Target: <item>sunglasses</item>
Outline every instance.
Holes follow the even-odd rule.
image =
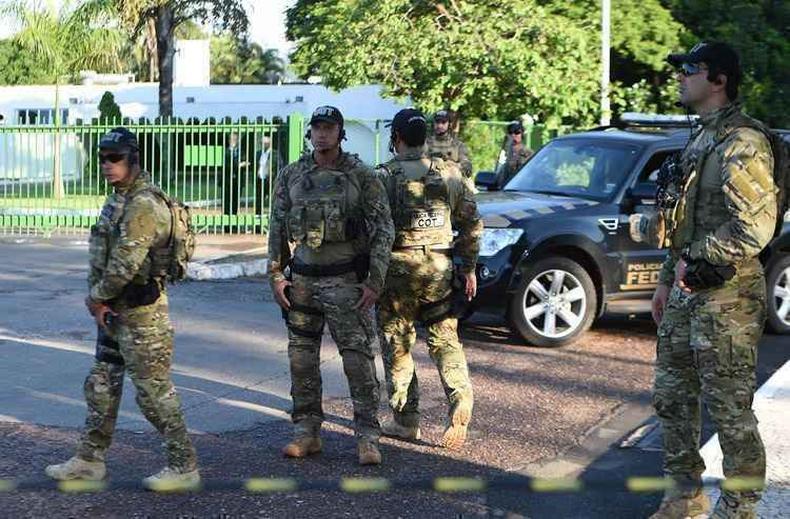
[[[695,75],[708,69],[698,64],[688,63],[682,63],[679,69],[679,71],[682,75],[687,77]]]
[[[510,131],[507,133],[512,135],[515,134],[521,134],[523,133],[522,130],[513,130],[515,131]]]
[[[118,153],[108,153],[104,154],[99,154],[99,161],[101,165],[107,162],[113,163],[117,163],[121,161],[128,156],[128,154]]]

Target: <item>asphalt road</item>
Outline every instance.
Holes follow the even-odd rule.
[[[340,476],[386,477],[403,483],[451,475],[494,479],[524,474],[545,477],[572,476],[619,478],[631,474],[659,474],[661,453],[648,449],[610,449],[612,444],[649,418],[655,329],[646,320],[606,320],[570,347],[551,350],[526,347],[496,319],[478,315],[462,330],[475,391],[475,414],[468,445],[458,453],[438,449],[447,410],[438,377],[422,343],[417,350],[424,441],[417,443],[383,440],[384,465],[379,469],[356,466],[350,404],[337,350],[327,335],[322,354],[325,403],[324,451],[319,457],[297,462],[281,458],[278,448],[289,439],[289,383],[285,334],[280,314],[263,279],[244,279],[220,282],[189,282],[171,289],[171,316],[177,331],[174,377],[199,454],[204,480],[218,484],[254,476],[295,477],[335,485]],[[78,239],[30,240],[0,239],[0,403],[0,477],[43,483],[42,467],[70,456],[84,417],[82,382],[92,362],[95,331],[83,305],[87,256],[85,243]],[[271,496],[229,490],[182,496],[152,496],[137,489],[121,489],[109,493],[76,496],[43,491],[0,494],[0,516],[128,516],[371,517],[529,516],[534,517],[645,517],[654,509],[660,496],[616,494],[527,495],[516,491],[441,495],[432,492],[400,490],[371,495],[312,490]],[[107,459],[112,482],[134,481],[157,470],[164,463],[160,440],[135,407],[133,390],[127,381],[115,443]],[[789,357],[779,337],[766,337],[761,347],[759,375],[762,381]]]

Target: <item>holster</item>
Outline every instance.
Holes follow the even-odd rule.
[[[463,274],[458,267],[455,267],[453,273],[451,301],[450,315],[454,317],[460,317],[465,314],[470,304],[470,302],[466,295],[466,280]]]
[[[120,298],[124,301],[129,308],[135,308],[152,304],[158,300],[161,294],[161,290],[158,281],[152,278],[146,285],[129,284],[124,288]]]
[[[107,334],[100,325],[97,329],[97,337],[95,358],[99,361],[122,366],[124,365],[124,360],[120,352],[119,344]]]
[[[686,274],[683,281],[690,289],[702,289],[717,288],[723,286],[729,280],[733,278],[736,272],[735,266],[727,265],[723,266],[715,265],[703,259],[690,261],[687,267]]]

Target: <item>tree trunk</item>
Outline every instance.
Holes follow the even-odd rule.
[[[157,66],[158,68],[157,49],[156,27],[153,19],[147,19],[146,26],[145,42],[149,69],[148,74],[148,81],[152,82],[158,80]]]
[[[173,23],[174,14],[171,6],[165,4],[158,8],[157,16],[155,22],[156,28],[157,50],[159,73],[159,116],[172,116],[173,112],[172,87],[173,85],[173,60],[175,52],[173,35],[174,27]]]

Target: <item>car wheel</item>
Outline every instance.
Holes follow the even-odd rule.
[[[591,326],[597,306],[597,296],[591,277],[583,267],[574,261],[566,258],[550,257],[538,261],[526,267],[520,283],[509,304],[508,313],[510,324],[529,344],[544,347],[555,347],[569,344],[575,340]]]
[[[786,334],[790,333],[790,255],[786,255],[776,260],[769,266],[767,278],[767,285],[768,299],[767,303],[768,317],[768,326],[771,331],[778,334]]]

